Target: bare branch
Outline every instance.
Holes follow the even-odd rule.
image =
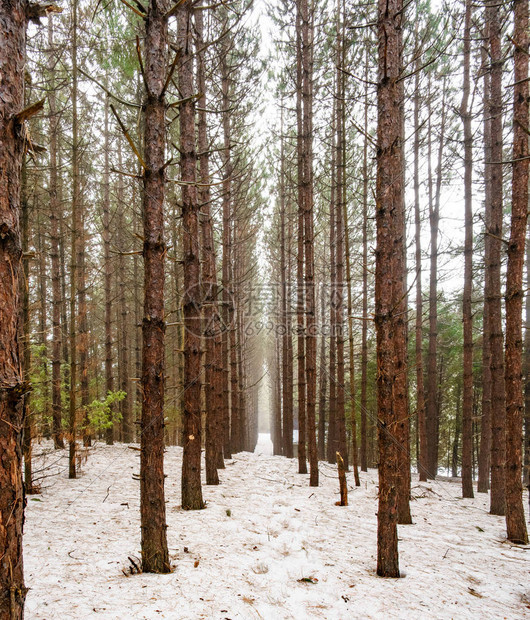
[[[138,159],[140,163],[144,170],[147,170],[147,167],[143,159],[135,145],[127,130],[125,126],[119,117],[113,105],[110,103],[110,108],[114,115],[119,125],[131,148]]]

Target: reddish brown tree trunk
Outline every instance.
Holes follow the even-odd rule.
[[[402,70],[402,34],[403,0],[378,0],[378,117],[377,142],[376,226],[377,230],[375,312],[375,321],[377,337],[377,385],[379,461],[378,550],[377,575],[387,577],[399,577],[397,526],[398,507],[396,479],[398,464],[396,435],[397,411],[394,405],[398,352],[395,345],[400,344],[395,335],[397,309],[395,295],[395,281],[404,277],[396,272],[395,258],[403,254],[404,187],[403,182],[403,82],[399,80]]]
[[[179,106],[180,134],[180,161],[181,179],[185,184],[182,188],[184,290],[183,301],[185,334],[184,339],[184,443],[182,473],[182,508],[187,510],[204,509],[201,482],[201,311],[199,229],[199,208],[196,181],[197,158],[196,145],[193,58],[192,22],[193,10],[191,0],[185,0],[178,11],[178,30],[177,35],[180,54],[178,73],[180,94],[184,102]]]
[[[331,464],[336,463],[336,453],[338,449],[336,429],[337,397],[336,346],[336,285],[337,279],[336,250],[336,225],[335,221],[336,209],[336,138],[336,102],[334,101],[333,106],[331,136],[331,181],[329,209],[330,213],[330,222],[329,226],[330,236],[330,280],[329,293],[330,307],[329,368],[329,380],[330,384],[327,447],[327,461]]]
[[[360,453],[361,471],[367,471],[368,464],[367,451],[367,401],[368,337],[368,109],[369,105],[368,98],[368,63],[369,53],[367,44],[365,58],[365,77],[366,81],[364,103],[364,129],[365,137],[363,145],[363,170],[362,229],[362,305],[361,348],[361,428]]]
[[[0,460],[0,616],[3,620],[17,620],[22,618],[26,593],[23,576],[22,539],[25,500],[21,472],[22,460],[23,396],[26,388],[23,383],[18,336],[20,316],[20,299],[19,284],[22,250],[19,224],[20,210],[21,173],[24,143],[22,129],[16,116],[24,108],[24,76],[26,19],[24,2],[16,1],[0,3],[0,22],[2,26],[2,36],[0,40],[0,65],[3,69],[0,84],[0,192],[0,452],[3,456]]]
[[[285,179],[285,160],[283,126],[283,101],[281,111],[280,180],[280,246],[281,302],[282,346],[282,382],[283,426],[282,430],[283,440],[282,446],[284,455],[289,458],[293,458],[293,394],[292,371],[292,344],[290,310],[288,294],[289,292],[288,281],[290,277],[289,260],[286,260],[286,202]],[[290,243],[290,235],[288,237]]]
[[[394,408],[397,421],[395,429],[396,438],[399,443],[397,447],[398,469],[396,474],[399,524],[412,524],[410,509],[411,475],[410,450],[410,417],[408,393],[408,302],[406,252],[407,243],[406,236],[406,221],[403,191],[401,203],[396,210],[395,223],[395,243],[397,247],[393,258],[394,264],[393,290],[395,319],[394,323],[395,373],[393,392]],[[402,188],[404,188],[405,168],[404,156],[402,154]],[[402,124],[402,135],[405,135],[404,116],[402,112],[400,120]],[[404,97],[403,90],[399,96]]]
[[[163,461],[164,445],[164,372],[165,327],[164,304],[164,267],[166,248],[164,240],[165,152],[166,128],[166,109],[164,88],[167,66],[168,28],[166,13],[169,3],[162,1],[150,0],[146,22],[144,49],[144,76],[146,92],[144,104],[144,154],[146,168],[143,175],[144,287],[144,315],[142,323],[143,346],[142,351],[142,406],[141,427],[140,504],[142,539],[142,568],[144,572],[166,573],[170,571],[167,543]]]
[[[319,365],[320,369],[319,378],[319,407],[318,430],[318,458],[325,461],[326,455],[325,431],[326,427],[326,401],[328,377],[328,372],[326,366],[326,337],[324,333],[324,328],[326,317],[325,313],[326,309],[326,302],[325,287],[321,288],[321,327],[320,350],[320,360]],[[322,281],[327,281],[324,276]],[[325,254],[325,246],[324,248],[324,256]]]
[[[272,426],[273,455],[282,455],[282,378],[280,370],[282,368],[280,348],[280,340],[277,334],[275,334],[274,341],[274,360],[272,363],[272,369],[274,397],[274,406]]]
[[[24,384],[29,384],[31,363],[30,320],[29,279],[29,206],[27,198],[27,168],[25,160],[22,166],[22,175],[21,200],[20,209],[21,213],[20,220],[23,260],[19,283],[21,300],[20,343],[23,363],[22,364],[23,374],[22,379]],[[32,473],[32,437],[33,433],[30,404],[30,391],[24,393],[23,404],[23,413],[24,423],[23,440],[24,476],[24,488],[27,495],[33,492]]]
[[[420,481],[426,481],[428,469],[428,451],[426,421],[424,381],[423,346],[423,315],[422,274],[421,223],[420,206],[420,180],[419,169],[420,147],[420,121],[419,117],[420,103],[419,78],[420,73],[418,59],[415,80],[414,115],[414,176],[413,180],[414,188],[415,228],[415,257],[416,279],[416,305],[415,328],[415,353],[416,375],[416,400],[419,447],[419,454],[417,458],[417,464]]]
[[[527,488],[530,484],[530,244],[527,240],[526,247],[526,289],[525,312],[524,349],[524,458],[523,483]]]
[[[286,206],[288,218],[287,233],[287,271],[286,275],[287,281],[286,293],[287,299],[287,309],[286,324],[287,332],[284,338],[285,355],[284,360],[286,376],[285,379],[285,389],[286,407],[288,407],[288,412],[287,429],[284,429],[284,440],[287,444],[283,454],[289,458],[293,458],[294,452],[293,447],[294,393],[294,358],[292,328],[292,309],[291,305],[292,287],[291,279],[292,269],[292,258],[293,254],[292,247],[293,231],[292,210],[290,206]]]
[[[61,320],[61,308],[62,304],[60,262],[59,241],[59,218],[62,218],[62,207],[58,200],[57,165],[57,146],[58,124],[55,89],[55,73],[53,17],[49,15],[48,22],[48,45],[49,49],[48,66],[48,71],[50,79],[50,91],[48,97],[50,115],[49,136],[49,164],[50,168],[49,187],[50,239],[50,248],[52,287],[52,419],[53,417],[52,432],[55,449],[64,448],[62,425],[61,364],[61,349],[62,343]]]
[[[205,70],[203,10],[198,10],[195,14],[197,60],[197,89],[201,96],[198,102],[198,134],[197,141],[199,152],[198,156],[200,173],[199,205],[202,215],[201,225],[202,257],[202,298],[204,302],[205,385],[206,427],[205,454],[206,484],[219,485],[217,466],[219,461],[218,432],[220,410],[217,409],[218,401],[215,395],[221,390],[217,383],[219,361],[220,330],[217,302],[217,279],[213,227],[210,209],[211,195],[210,197],[209,153],[206,112],[206,83]]]
[[[350,251],[349,230],[347,215],[347,205],[345,199],[343,203],[344,217],[345,242],[346,254],[346,281],[348,301],[347,309],[348,315],[348,328],[349,358],[350,366],[349,370],[350,396],[350,401],[352,432],[352,464],[354,472],[354,477],[356,486],[360,486],[360,481],[358,467],[357,425],[355,381],[354,352],[353,313],[352,290],[351,263]],[[343,154],[345,157],[345,149],[343,149]]]
[[[303,474],[307,473],[306,446],[306,412],[307,406],[306,393],[307,389],[305,339],[306,322],[305,312],[306,308],[305,299],[304,276],[305,202],[307,198],[304,185],[304,144],[303,135],[304,129],[303,106],[303,53],[302,30],[301,0],[297,1],[296,8],[296,106],[297,124],[297,191],[298,213],[297,252],[297,358],[298,366],[297,370],[298,378],[298,455],[299,473]]]
[[[231,179],[232,173],[230,104],[229,93],[230,89],[229,70],[227,64],[227,56],[229,45],[229,36],[222,40],[221,70],[222,109],[223,139],[224,143],[223,156],[223,186],[222,209],[223,226],[222,241],[222,314],[223,323],[222,346],[223,384],[222,390],[223,396],[223,445],[225,458],[230,459],[232,453],[230,424],[231,418],[230,379],[230,361],[231,305],[230,286],[231,244]]]
[[[341,35],[340,17],[337,17],[337,65],[336,88],[336,127],[337,131],[336,142],[336,193],[335,197],[336,249],[335,253],[336,267],[335,301],[336,323],[336,353],[337,367],[336,390],[336,422],[337,450],[343,458],[344,466],[347,472],[349,465],[346,432],[345,407],[345,371],[344,348],[344,224],[343,220],[344,178],[343,136],[344,132],[343,124],[344,120],[343,108],[344,104],[343,73],[340,69],[343,43]],[[340,3],[336,13],[340,14]]]
[[[233,222],[231,213],[230,222],[230,244],[231,248],[230,253],[232,259],[229,268],[229,292],[230,296],[229,307],[229,335],[230,357],[230,444],[232,452],[237,453],[241,451],[241,447],[239,443],[239,428],[240,424],[239,397],[238,350],[238,329],[237,325],[238,319],[236,304],[235,293],[237,288],[236,281],[236,274],[237,256],[235,238],[235,222]]]
[[[112,299],[111,295],[112,277],[110,250],[110,188],[109,149],[110,147],[108,118],[109,114],[109,102],[107,97],[105,101],[104,122],[104,189],[102,223],[103,227],[104,265],[105,317],[105,388],[107,394],[114,391],[112,339]],[[112,418],[106,433],[106,443],[111,446],[114,442],[114,426]]]
[[[71,217],[70,288],[70,323],[69,327],[70,361],[69,412],[69,479],[77,478],[76,448],[77,418],[77,385],[78,363],[78,317],[76,313],[77,307],[76,298],[78,290],[78,266],[77,261],[79,256],[78,247],[79,225],[79,147],[77,107],[78,101],[77,40],[77,19],[78,5],[77,0],[72,1],[72,44],[71,48],[72,60],[72,192]]]
[[[307,422],[307,439],[310,470],[310,486],[318,486],[319,482],[318,459],[316,437],[316,342],[317,331],[315,292],[314,227],[313,163],[313,16],[308,0],[300,0],[300,6],[302,33],[302,102],[303,110],[302,167],[304,198],[304,238],[306,333],[305,360],[307,400],[306,418]]]
[[[472,6],[471,0],[466,0],[465,9],[464,38],[464,62],[463,95],[460,114],[463,122],[464,134],[464,181],[465,203],[465,227],[463,313],[463,390],[462,413],[462,493],[465,498],[473,498],[472,463],[472,427],[473,405],[473,318],[472,314],[473,244],[472,182],[473,147],[471,110],[469,104],[470,80],[471,40]]]
[[[482,399],[481,432],[478,463],[478,477],[477,492],[488,492],[490,484],[491,436],[491,388],[490,349],[490,331],[489,318],[491,293],[490,292],[490,281],[488,277],[488,265],[491,251],[490,247],[491,237],[486,233],[484,241],[484,262],[485,266],[484,287],[484,298],[482,336]],[[488,55],[485,43],[481,48],[482,70],[484,74],[483,98],[484,154],[484,187],[485,221],[487,229],[490,216],[491,206],[491,165],[487,162],[491,162],[491,121],[489,107],[491,72],[489,68]],[[487,42],[489,29],[486,21],[483,37]]]
[[[124,197],[124,190],[123,175],[118,175],[117,186],[117,237],[119,252],[117,268],[119,295],[118,308],[120,328],[120,343],[118,361],[118,369],[119,389],[126,394],[120,404],[120,411],[122,418],[122,442],[127,443],[134,441],[135,434],[132,417],[132,400],[130,374],[128,323],[128,314],[126,292],[126,276],[124,252],[125,252],[124,232],[126,228],[125,213],[126,205]],[[122,170],[122,154],[121,141],[118,141],[118,168]]]
[[[77,113],[78,97],[78,70],[77,66],[78,38],[78,20],[79,0],[75,0],[75,22],[73,28],[72,55],[72,71],[75,88],[73,88],[72,99],[75,103],[75,113],[73,117],[73,133],[76,137],[73,141],[72,156],[75,162],[76,169],[75,173],[76,181],[73,181],[72,200],[76,206],[72,208],[75,217],[76,257],[76,286],[77,308],[76,326],[77,332],[76,344],[78,356],[80,399],[81,408],[79,416],[82,420],[82,426],[83,446],[91,446],[91,431],[88,415],[89,393],[88,362],[89,343],[87,309],[85,233],[85,209],[82,188],[83,177],[79,169],[82,155],[81,144],[79,137],[79,121]]]
[[[514,71],[513,142],[511,231],[508,249],[508,261],[506,279],[506,340],[505,363],[506,407],[506,463],[505,470],[507,539],[515,543],[528,544],[528,539],[522,495],[522,432],[523,410],[522,359],[522,341],[523,266],[524,262],[529,198],[529,166],[528,131],[529,123],[528,55],[529,50],[528,29],[529,23],[528,0],[514,0]]]
[[[437,364],[437,346],[438,332],[437,299],[438,255],[439,212],[439,200],[432,195],[431,150],[431,112],[430,87],[429,89],[429,136],[428,140],[429,184],[429,210],[430,232],[430,250],[429,311],[429,340],[427,364],[427,397],[426,410],[428,453],[428,476],[433,479],[437,476],[438,462],[438,418],[439,406],[437,400],[438,389]],[[438,175],[441,175],[441,152],[443,148],[443,134],[440,139],[438,163]],[[445,118],[445,108],[442,106],[443,126]]]
[[[489,112],[491,120],[491,194],[490,217],[486,216],[487,234],[490,238],[490,256],[486,264],[487,276],[489,280],[488,317],[489,325],[491,384],[491,481],[490,514],[505,515],[505,420],[506,416],[505,401],[504,362],[501,299],[501,256],[503,201],[503,193],[502,94],[502,64],[500,6],[496,0],[487,0],[486,12],[489,29],[489,47],[491,67],[491,87],[489,103]]]

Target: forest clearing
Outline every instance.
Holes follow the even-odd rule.
[[[72,485],[64,476],[48,478],[42,495],[28,503],[25,543],[27,584],[30,588],[26,603],[27,617],[36,620],[55,618],[175,619],[186,620],[310,619],[383,618],[410,620],[426,618],[525,618],[530,614],[530,588],[528,580],[528,550],[505,542],[503,518],[488,515],[487,496],[462,500],[458,481],[437,480],[421,483],[413,476],[411,509],[414,524],[400,528],[400,556],[404,579],[379,580],[375,573],[376,543],[377,481],[375,469],[363,474],[361,486],[355,488],[352,473],[348,474],[349,506],[337,506],[338,484],[335,467],[321,463],[321,487],[309,489],[306,476],[297,475],[294,461],[267,454],[273,449],[268,435],[261,435],[254,455],[243,451],[228,462],[219,486],[205,487],[206,509],[197,513],[180,510],[179,476],[183,450],[169,446],[165,459],[169,554],[175,569],[170,575],[126,575],[132,567],[129,556],[139,565],[139,483],[132,478],[139,470],[138,453],[121,444],[91,447],[81,476]],[[63,470],[67,459],[64,453],[61,461]],[[47,462],[57,454],[48,454]]]

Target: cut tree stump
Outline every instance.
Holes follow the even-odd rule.
[[[336,457],[338,469],[338,473],[340,492],[340,501],[336,502],[336,505],[344,506],[348,506],[348,501],[347,497],[348,493],[347,488],[347,482],[346,478],[345,467],[343,459],[339,452],[337,450]]]

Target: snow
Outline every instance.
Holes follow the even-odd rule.
[[[454,481],[419,482],[413,477],[412,525],[399,527],[400,568],[406,576],[401,579],[382,579],[375,576],[376,554],[377,472],[361,473],[361,488],[354,488],[352,473],[348,474],[350,507],[337,507],[338,489],[335,467],[320,463],[321,487],[309,488],[307,475],[297,475],[297,461],[271,455],[270,437],[261,435],[255,454],[243,453],[234,456],[220,473],[221,486],[202,488],[208,508],[190,513],[179,509],[181,448],[169,446],[165,457],[168,541],[174,572],[168,575],[139,574],[126,576],[131,565],[127,557],[140,558],[139,482],[132,477],[139,472],[139,452],[123,445],[91,447],[81,478],[66,480],[66,472],[45,479],[42,496],[30,496],[26,516],[24,546],[26,585],[30,588],[26,604],[26,618],[32,620],[103,618],[116,619],[251,619],[454,618],[530,618],[530,549],[511,545],[505,541],[504,519],[487,514],[487,496],[482,494],[471,500],[460,499],[460,485]],[[47,462],[65,463],[66,454],[48,454]]]

